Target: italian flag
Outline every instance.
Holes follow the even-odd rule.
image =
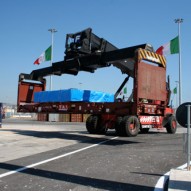
[[[164,45],[158,48],[156,51],[157,54],[164,55],[175,54],[179,53],[179,38],[177,35],[177,37],[171,40],[171,41]]]
[[[36,62],[35,60],[34,64],[38,64],[38,65],[43,62],[48,61],[52,60],[51,59],[51,47],[52,49],[51,45],[49,48],[44,51],[46,52],[44,52],[40,55],[38,59],[36,59]]]
[[[173,93],[176,94],[177,94],[177,88],[176,86],[173,90]]]
[[[127,94],[127,88],[126,86],[123,90],[123,93],[126,94]]]

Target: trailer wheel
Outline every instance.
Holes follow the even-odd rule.
[[[138,132],[139,134],[140,127],[140,123],[137,117],[135,116],[125,116],[122,121],[121,124],[122,128],[124,129],[127,136],[129,137],[133,137],[137,136]]]
[[[174,116],[172,115],[168,117],[167,122],[165,126],[168,133],[173,134],[176,132],[177,128],[177,122]]]
[[[99,122],[97,128],[97,133],[100,134],[104,134],[102,135],[106,134],[107,130],[108,130],[107,125],[105,125],[101,124],[101,120],[99,118]]]
[[[87,118],[86,123],[86,128],[89,133],[92,134],[100,133],[99,124],[100,126],[100,120],[99,116],[93,115],[91,115]]]
[[[117,134],[120,135],[124,135],[125,133],[124,129],[122,128],[121,123],[123,119],[122,117],[117,117],[115,124],[115,129]]]

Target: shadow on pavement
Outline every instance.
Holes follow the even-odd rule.
[[[61,131],[57,132],[47,131],[41,131],[23,130],[14,129],[8,130],[5,129],[0,131],[10,131],[16,133],[14,134],[18,134],[31,137],[42,138],[49,139],[56,138],[68,140],[73,140],[77,141],[81,143],[88,143],[95,144],[98,142],[104,141],[108,139],[108,137],[112,137],[117,135],[115,133],[109,134],[105,136],[99,137],[92,137],[87,135],[89,135],[88,133],[84,134],[79,133],[81,132],[67,131]],[[128,140],[125,136],[126,140],[122,140],[118,139],[103,143],[105,145],[115,146],[119,145],[130,144],[135,144],[142,143],[139,141],[135,141],[130,138]],[[132,140],[129,140],[130,139]]]
[[[81,175],[76,175],[58,172],[54,172],[40,169],[27,169],[18,173],[21,173],[31,175],[38,177],[42,177],[44,178],[56,180],[61,181],[62,187],[64,190],[64,184],[66,184],[68,188],[68,183],[80,185],[89,187],[93,188],[98,189],[103,189],[113,191],[123,191],[121,190],[128,191],[141,191],[139,190],[150,191],[154,189],[154,188],[150,186],[138,185],[133,184],[129,183],[119,182],[111,180],[105,180],[96,178],[80,176]],[[4,163],[0,163],[0,168],[8,170],[14,170],[19,169],[24,167],[11,164]],[[34,179],[33,182],[35,181]]]
[[[130,173],[137,174],[148,175],[155,176],[159,176],[160,177],[164,175],[162,174],[151,173],[139,172],[132,172]]]

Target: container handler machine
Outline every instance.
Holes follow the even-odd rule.
[[[67,34],[65,48],[65,56],[63,61],[53,63],[52,66],[32,71],[30,74],[21,73],[19,76],[18,89],[18,98],[17,102],[18,106],[18,112],[45,113],[70,113],[91,114],[86,121],[86,127],[88,132],[93,134],[100,133],[104,133],[109,129],[115,129],[118,134],[124,136],[136,136],[140,132],[148,132],[150,128],[155,128],[160,129],[165,127],[168,133],[175,134],[177,127],[177,123],[173,113],[173,109],[169,107],[170,93],[171,95],[169,79],[166,76],[166,60],[164,56],[156,54],[152,46],[148,44],[143,44],[127,48],[119,49],[104,39],[97,36],[93,33],[91,28],[89,28],[80,32],[72,34]],[[76,75],[81,71],[91,72],[92,73],[97,69],[111,66],[112,65],[117,67],[126,77],[115,94],[115,101],[111,103],[73,102],[58,102],[34,103],[34,93],[40,91],[45,91],[46,87],[46,79],[43,77],[50,75],[58,75],[67,74]],[[127,102],[117,98],[120,92],[128,81],[130,77],[133,78],[133,90]]]

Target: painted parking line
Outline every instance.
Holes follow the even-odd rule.
[[[170,173],[170,171],[166,173],[162,176],[160,178],[155,186],[155,187],[154,191],[163,191],[164,189],[165,182],[166,182],[169,177]],[[180,169],[181,170],[186,168],[187,164],[187,163],[183,165],[176,168],[176,169]]]
[[[161,177],[160,178],[155,186],[155,187],[154,191],[163,191],[164,189],[164,185],[168,178],[170,173],[170,171],[166,173]]]
[[[95,147],[110,141],[118,138],[119,137],[114,137],[112,138],[111,138],[107,140],[100,142],[99,143],[88,146],[74,151],[61,155],[55,157],[42,161],[26,166],[21,168],[17,169],[1,174],[0,173],[0,178],[2,178],[16,173],[21,172],[27,169],[31,168],[47,163],[58,159],[63,158],[67,156],[72,155],[76,153],[78,153],[91,148]]]

